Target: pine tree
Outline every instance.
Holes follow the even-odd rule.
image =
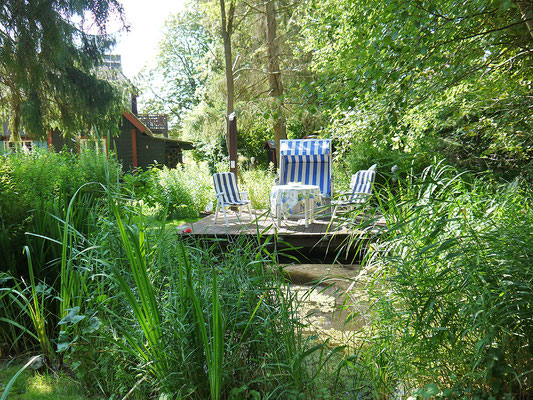
[[[16,134],[22,125],[25,132],[36,138],[44,137],[49,129],[59,128],[64,134],[84,133],[94,126],[101,128],[116,126],[121,106],[121,93],[108,82],[97,77],[96,67],[101,61],[104,53],[114,42],[105,30],[111,16],[116,15],[123,21],[123,7],[115,0],[4,0],[0,14],[0,105],[4,115],[9,118],[11,130]],[[87,28],[89,20],[92,26]]]

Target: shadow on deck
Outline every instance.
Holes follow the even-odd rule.
[[[187,228],[191,229],[190,235],[199,238],[213,238],[233,244],[238,238],[260,239],[261,243],[275,243],[279,251],[298,257],[301,262],[334,260],[338,257],[341,262],[354,262],[362,253],[357,249],[365,249],[367,242],[371,241],[385,229],[385,220],[380,216],[357,216],[350,222],[330,221],[329,217],[316,218],[306,229],[303,219],[298,220],[294,219],[282,220],[280,226],[276,227],[274,220],[270,213],[266,211],[256,210],[256,215],[252,221],[247,213],[243,212],[241,216],[231,211],[228,214],[229,227],[225,227],[224,218],[220,212],[216,225],[213,213],[196,222],[179,228],[181,232]],[[295,248],[299,249],[297,251],[291,250]]]

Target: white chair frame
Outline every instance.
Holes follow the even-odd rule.
[[[373,164],[368,170],[362,170],[353,175],[352,176],[350,188],[351,188],[351,191],[343,194],[348,200],[337,200],[330,202],[333,207],[333,211],[331,215],[331,220],[332,222],[337,212],[339,207],[352,208],[359,204],[365,203],[368,198],[372,195],[373,184],[375,176],[375,169],[377,165]],[[363,186],[363,191],[355,191],[356,189],[357,178],[358,174],[363,174],[368,172],[372,172],[371,176],[368,183]]]
[[[242,214],[242,207],[247,205],[250,218],[250,221],[253,221],[251,209],[251,202],[248,198],[248,191],[239,191],[234,173],[215,173],[213,177],[216,192],[218,186],[220,190],[223,186],[217,185],[217,177],[226,178],[231,186],[232,184],[233,193],[231,195],[223,190],[215,193],[215,196],[217,203],[215,214],[215,225],[217,221],[219,209],[222,209],[223,214],[226,227],[229,227],[229,224],[226,209],[228,207],[238,207],[239,211],[239,219]]]

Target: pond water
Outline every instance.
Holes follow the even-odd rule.
[[[331,346],[346,345],[351,347],[356,344],[358,334],[368,322],[367,312],[368,308],[368,297],[364,284],[358,283],[359,265],[302,264],[285,266],[283,271],[290,280],[289,289],[297,297],[299,319],[305,324],[304,333],[312,335],[318,335],[322,340],[329,339]]]

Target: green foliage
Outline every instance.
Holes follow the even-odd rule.
[[[163,38],[159,45],[159,51],[157,57],[157,66],[149,71],[143,71],[137,79],[142,90],[145,104],[146,112],[154,111],[171,115],[171,121],[174,129],[181,125],[185,113],[189,111],[199,103],[207,76],[205,72],[206,55],[213,42],[213,38],[209,31],[201,23],[201,14],[198,9],[194,8],[194,3],[190,3],[186,12],[170,15],[165,24]]]
[[[366,268],[373,276],[370,294],[374,306],[369,334],[368,362],[375,366],[376,377],[381,370],[381,380],[374,380],[378,392],[392,392],[402,388],[405,392],[424,396],[463,397],[484,396],[524,398],[531,395],[530,373],[531,369],[532,331],[533,271],[531,267],[533,216],[530,192],[519,179],[506,185],[492,183],[485,177],[467,179],[442,164],[434,164],[401,187],[398,195],[389,194],[390,201],[383,202],[388,229],[367,259]]]
[[[438,3],[427,1],[352,2],[351,1],[313,1],[304,6],[310,10],[305,18],[305,44],[313,54],[312,68],[318,76],[312,85],[303,87],[310,97],[316,96],[319,109],[331,118],[331,126],[325,129],[345,142],[363,141],[383,150],[395,150],[411,152],[438,152],[459,166],[482,170],[489,168],[516,176],[522,172],[516,166],[529,166],[532,158],[531,125],[531,99],[528,95],[531,83],[531,35],[522,17],[518,2],[504,1],[443,1]]]
[[[19,153],[1,156],[0,171],[0,222],[3,251],[0,260],[0,270],[5,271],[18,269],[21,263],[26,264],[22,255],[22,249],[25,244],[29,245],[32,255],[36,256],[44,251],[41,240],[36,237],[30,237],[24,232],[36,232],[45,236],[51,236],[58,240],[57,231],[58,221],[51,217],[50,212],[62,219],[65,215],[68,204],[75,192],[84,184],[90,182],[106,184],[109,174],[111,178],[111,183],[115,185],[122,173],[117,161],[112,158],[107,159],[103,156],[88,152],[78,157],[68,153],[54,153],[46,151],[34,151],[29,154]],[[81,204],[76,208],[80,211],[85,207],[89,208],[104,194],[97,185],[84,186],[78,199]],[[35,263],[38,269],[53,258],[46,257]],[[42,249],[37,251],[36,247]]]
[[[163,222],[158,226],[146,226],[139,208],[120,202],[115,193],[109,192],[108,203],[93,211],[99,218],[86,235],[74,231],[70,218],[65,221],[62,245],[66,251],[65,273],[58,275],[60,291],[51,290],[50,301],[56,304],[67,301],[71,307],[59,322],[45,312],[46,323],[56,331],[61,330],[57,343],[60,359],[99,396],[124,395],[133,388],[136,396],[143,398],[166,395],[196,399],[223,398],[240,387],[242,393],[283,398],[295,398],[313,390],[314,381],[304,361],[324,348],[302,339],[300,326],[294,318],[295,298],[266,265],[272,262],[270,251],[256,242],[239,241],[224,250],[217,241],[202,242],[179,236]],[[32,285],[26,292],[39,293],[36,285]],[[20,321],[20,316],[13,314],[13,321]],[[30,305],[34,302],[30,296],[25,302]]]
[[[44,137],[49,129],[59,128],[64,134],[77,134],[93,126],[112,129],[116,127],[121,113],[122,105],[121,95],[110,83],[97,77],[95,68],[101,61],[104,53],[114,42],[106,33],[106,25],[112,16],[122,17],[122,6],[115,0],[103,0],[95,1],[79,0],[71,2],[34,0],[22,4],[16,1],[4,1],[0,23],[2,30],[0,37],[0,73],[4,78],[0,85],[0,107],[10,119],[11,132],[16,136],[23,124],[25,131],[35,137]],[[94,21],[93,29],[97,29],[98,35],[90,34],[85,23],[86,16]]]
[[[103,195],[102,184],[114,187],[121,174],[121,169],[117,161],[90,153],[77,157],[67,153],[58,154],[45,151],[28,154],[14,154],[2,156],[4,162],[0,164],[2,175],[0,195],[0,236],[2,248],[0,263],[0,270],[9,272],[15,277],[24,279],[27,284],[14,283],[13,290],[0,295],[0,305],[6,311],[5,316],[8,320],[0,321],[0,350],[7,355],[22,347],[32,348],[31,343],[38,344],[44,356],[51,361],[56,361],[55,344],[66,346],[76,338],[68,333],[78,329],[71,330],[68,324],[64,326],[64,335],[52,346],[51,341],[58,338],[57,322],[82,304],[81,294],[88,270],[80,267],[84,262],[83,254],[79,253],[78,248],[84,241],[84,235],[93,230],[97,222],[97,215]],[[64,299],[61,303],[56,302],[58,294]],[[27,334],[29,341],[21,340]],[[18,321],[16,326],[8,321]],[[92,322],[89,317],[86,322]]]
[[[272,186],[274,185],[275,175],[272,168],[267,169],[269,170],[255,169],[242,171],[243,184],[241,189],[248,191],[248,195],[253,209],[259,209],[268,210],[270,206],[269,200]]]
[[[161,215],[166,212],[168,217],[174,218],[193,218],[198,216],[205,208],[208,202],[213,200],[213,183],[209,172],[205,163],[193,163],[178,166],[174,169],[169,169],[165,166],[161,169],[153,168],[145,172],[128,175],[125,178],[136,199],[142,199],[148,206],[156,208],[157,213]]]

